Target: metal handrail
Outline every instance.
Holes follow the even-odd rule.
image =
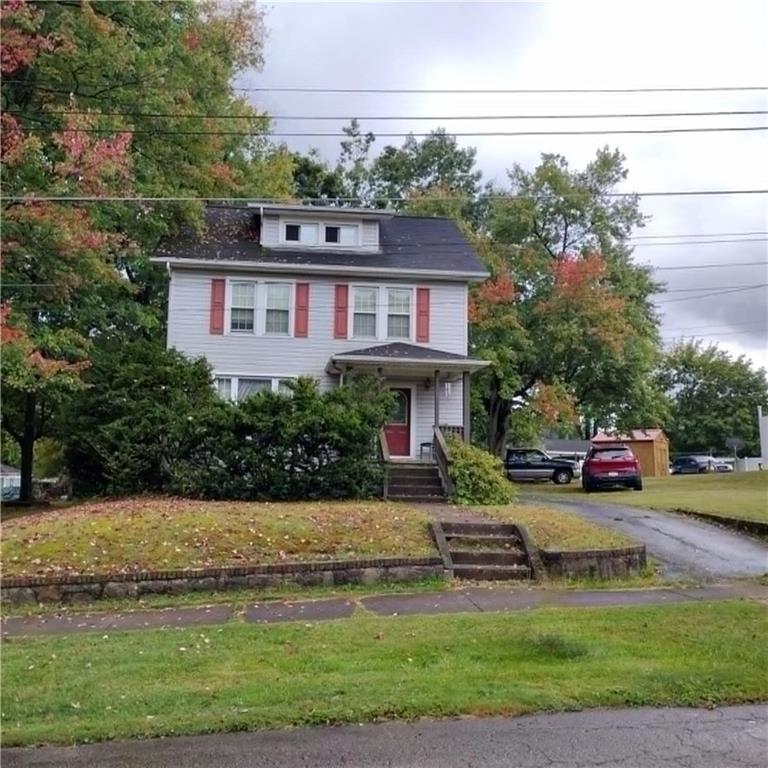
[[[378,448],[381,460],[384,466],[384,470],[382,494],[384,499],[388,499],[388,490],[389,476],[388,465],[390,461],[390,454],[384,430],[380,429],[378,437]]]
[[[453,495],[453,484],[450,475],[450,465],[452,461],[448,447],[440,427],[435,426],[433,437],[433,455],[435,459],[443,486],[443,488],[447,496]]]

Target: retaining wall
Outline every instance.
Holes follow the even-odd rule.
[[[554,577],[577,578],[612,579],[623,578],[640,573],[646,566],[646,549],[644,544],[630,547],[602,550],[556,551],[540,550],[540,556],[547,573]]]

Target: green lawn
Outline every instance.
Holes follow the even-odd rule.
[[[360,615],[343,621],[262,626],[234,623],[218,628],[93,634],[5,640],[3,651],[2,734],[4,746],[44,743],[73,743],[93,740],[414,717],[501,714],[631,705],[707,705],[768,700],[768,647],[764,642],[767,614],[764,606],[746,600],[608,609],[542,609],[526,613],[382,618]]]
[[[577,495],[583,500],[612,503],[670,511],[696,511],[717,515],[768,522],[768,471],[756,472],[671,476],[663,478],[645,478],[643,492],[626,491],[604,492],[586,495],[578,484],[559,486],[538,484],[525,487],[538,494],[543,493],[566,496]]]
[[[473,511],[496,520],[524,525],[539,549],[562,551],[585,549],[605,549],[629,546],[636,543],[622,534],[587,521],[575,514],[558,509],[532,505],[518,504],[506,506],[476,507]]]
[[[436,554],[425,512],[401,503],[375,501],[276,503],[207,502],[164,497],[143,497],[96,501],[2,522],[2,558],[4,575],[87,573],[172,569],[298,561],[393,556],[419,556]]]

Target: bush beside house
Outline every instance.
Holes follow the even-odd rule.
[[[453,487],[453,500],[459,504],[476,505],[500,505],[513,503],[516,496],[516,489],[505,477],[501,460],[497,457],[480,448],[464,443],[459,437],[447,436],[447,442],[451,457],[449,472]]]

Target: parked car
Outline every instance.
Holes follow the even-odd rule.
[[[719,472],[723,472],[725,473],[734,471],[734,466],[730,463],[725,461],[719,460],[715,460],[714,467],[714,471]]]
[[[621,445],[612,445],[608,446],[593,446],[584,462],[582,469],[582,486],[585,492],[589,493],[603,487],[622,486],[639,491],[643,489],[641,468],[638,460],[634,455],[629,447]]]
[[[556,484],[569,484],[574,477],[578,478],[581,474],[578,462],[555,458],[540,449],[524,448],[508,448],[505,457],[505,470],[509,480],[550,480]]]
[[[673,461],[671,467],[670,474],[697,474],[709,472],[715,470],[716,464],[715,460],[707,456],[699,456],[689,455],[676,457]]]

